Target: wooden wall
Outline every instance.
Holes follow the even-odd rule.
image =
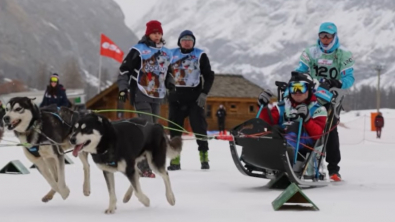
[[[206,117],[208,124],[208,130],[218,130],[218,120],[216,116],[216,112],[221,104],[225,107],[227,115],[225,121],[225,129],[229,130],[247,120],[255,117],[258,111],[258,108],[256,99],[246,98],[233,98],[209,97],[207,103],[207,109],[211,109],[211,113],[206,111]]]

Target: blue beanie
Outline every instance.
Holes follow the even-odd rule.
[[[193,46],[195,46],[196,40],[195,36],[194,36],[192,31],[188,30],[184,30],[179,36],[178,41],[178,46],[182,46],[180,44],[181,37],[182,38],[185,36],[191,36],[194,40]]]

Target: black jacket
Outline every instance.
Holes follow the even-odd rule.
[[[68,101],[65,88],[60,84],[57,85],[56,94],[54,95],[50,95],[48,91],[48,87],[44,94],[42,102],[40,105],[40,107],[49,106],[47,105],[55,104],[58,106],[56,107],[66,106],[64,107],[69,107],[69,101]]]
[[[226,110],[224,109],[219,108],[216,113],[216,115],[218,118],[219,119],[225,119],[226,115]]]

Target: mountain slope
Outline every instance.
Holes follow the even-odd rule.
[[[40,64],[44,64],[48,67],[49,71],[62,73],[62,67],[70,57],[74,57],[88,76],[97,76],[99,65],[100,34],[102,33],[108,36],[126,53],[132,44],[136,42],[137,38],[131,30],[124,24],[124,16],[119,6],[111,0],[87,0],[81,1],[61,0],[40,2],[21,0],[1,0],[0,8],[0,76],[23,80],[34,79]],[[103,68],[107,68],[113,73],[120,64],[103,57]]]
[[[166,1],[157,0],[152,8],[140,19],[126,20],[128,24],[136,33],[143,34],[145,29],[145,23],[152,19],[157,19],[162,22],[165,32],[164,37],[169,42],[168,46],[175,48],[178,34],[185,29],[191,29],[197,37],[197,46],[206,50],[212,62],[216,72],[227,73],[241,73],[251,80],[263,86],[271,85],[274,80],[284,80],[288,79],[290,71],[296,68],[301,52],[306,46],[316,43],[319,25],[323,22],[331,21],[338,25],[340,43],[353,52],[356,61],[355,70],[355,76],[357,83],[376,75],[373,68],[378,63],[384,63],[387,67],[383,74],[383,79],[395,81],[393,77],[395,53],[395,34],[395,1],[389,0],[374,2],[367,0],[322,1],[306,0],[295,1],[253,0],[248,1],[228,0],[203,1],[193,0],[184,1],[180,0]],[[126,10],[132,14],[135,7],[119,4]]]

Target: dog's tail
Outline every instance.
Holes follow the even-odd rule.
[[[183,146],[182,138],[179,136],[177,136],[171,139],[168,139],[166,135],[165,135],[168,141],[168,144],[166,152],[166,156],[171,159],[175,158],[175,157],[179,156],[182,150],[182,144]]]

